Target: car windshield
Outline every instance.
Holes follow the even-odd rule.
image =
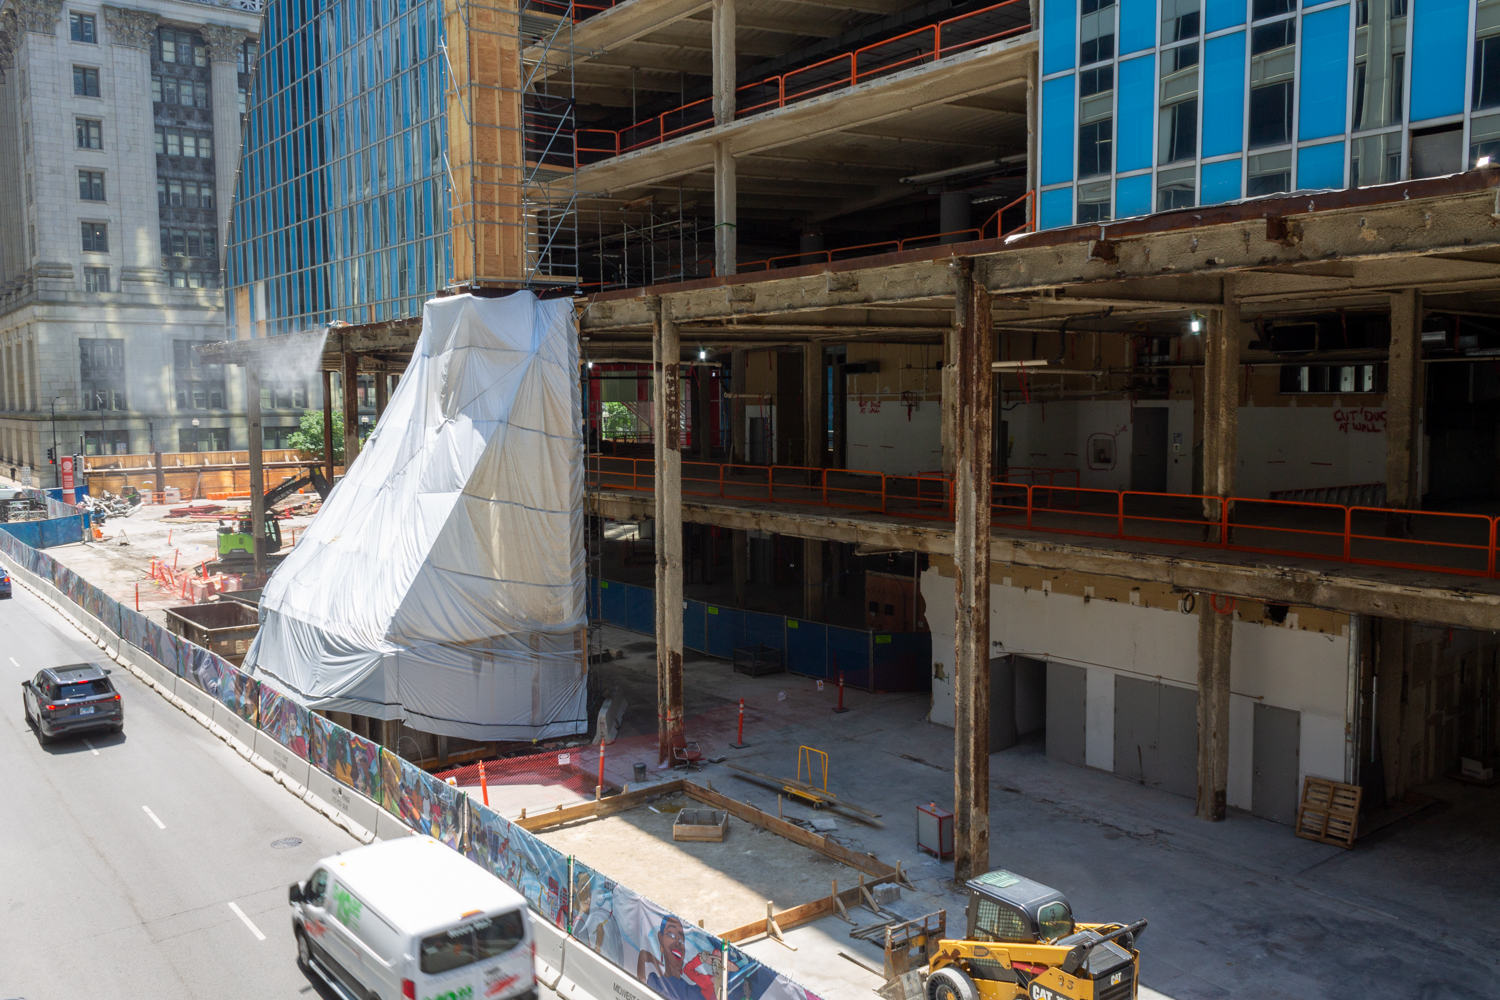
[[[1052,902],[1040,908],[1037,918],[1040,938],[1044,941],[1052,941],[1073,933],[1074,923],[1068,906],[1061,902]]]
[[[65,700],[111,693],[109,682],[105,679],[56,685],[51,697],[55,700]]]
[[[443,973],[483,960],[500,956],[515,948],[525,936],[522,912],[516,910],[479,919],[424,938],[421,943],[420,963],[422,972],[429,975]]]

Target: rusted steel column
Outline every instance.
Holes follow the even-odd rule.
[[[358,384],[358,355],[352,352],[346,352],[343,357],[342,379],[346,474],[357,456],[359,451]]]
[[[384,371],[377,371],[375,374],[376,418],[377,425],[383,414],[389,402],[390,374]]]
[[[330,490],[333,484],[335,473],[335,463],[333,447],[332,422],[333,407],[332,402],[332,371],[325,369],[322,373],[323,453],[325,468],[325,477]]]
[[[681,467],[681,385],[679,375],[680,343],[668,302],[653,298],[653,361],[655,426],[654,431],[656,591],[656,632],[659,730],[659,762],[669,760],[673,741],[682,737],[683,591]]]
[[[956,600],[955,647],[955,880],[963,881],[989,869],[989,664],[991,460],[994,334],[990,296],[981,282],[974,280],[971,260],[961,260],[956,266],[955,296],[957,403],[955,415],[956,464],[954,557]]]
[[[253,363],[245,366],[246,406],[248,433],[247,449],[248,453],[251,531],[253,542],[253,564],[255,576],[262,579],[266,576],[268,567],[265,543],[265,529],[266,511],[264,501],[265,488],[263,458],[264,441],[262,424],[261,393],[259,372]]]
[[[1420,338],[1422,306],[1420,292],[1405,290],[1391,294],[1391,330],[1388,371],[1386,445],[1386,505],[1395,508],[1415,509],[1420,507],[1421,493],[1419,477],[1422,394],[1423,387]]]
[[[958,314],[960,310],[956,308],[954,324],[943,335],[943,362],[940,381],[940,420],[941,466],[943,474],[951,478],[956,472],[956,415],[958,406],[957,343],[959,332]]]
[[[1196,816],[1212,821],[1225,820],[1229,740],[1230,666],[1233,618],[1232,605],[1224,598],[1220,606],[1227,606],[1228,613],[1219,613],[1214,607],[1217,595],[1203,594],[1198,597],[1199,631],[1198,641],[1197,764],[1197,787]]]

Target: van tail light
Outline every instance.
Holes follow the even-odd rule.
[[[402,996],[408,1000],[415,1000],[416,996],[415,983],[411,980],[407,979],[402,981]]]
[[[45,706],[45,710],[49,712],[56,710],[57,706],[54,704],[49,704]]]

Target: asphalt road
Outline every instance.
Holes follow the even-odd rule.
[[[297,968],[286,894],[288,884],[309,874],[317,859],[358,845],[353,838],[302,803],[117,664],[110,663],[80,632],[33,594],[16,584],[14,599],[0,602],[0,998],[103,1000],[150,998],[312,998],[323,996]],[[126,709],[125,733],[62,739],[44,749],[25,720],[19,683],[43,667],[89,660],[109,667]],[[298,846],[274,848],[282,838],[300,838]]]

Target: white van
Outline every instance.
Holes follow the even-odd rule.
[[[499,879],[431,837],[413,836],[382,842],[323,859],[307,879],[291,886],[289,892],[299,963],[350,1000],[535,1000],[535,943],[524,898]]]

